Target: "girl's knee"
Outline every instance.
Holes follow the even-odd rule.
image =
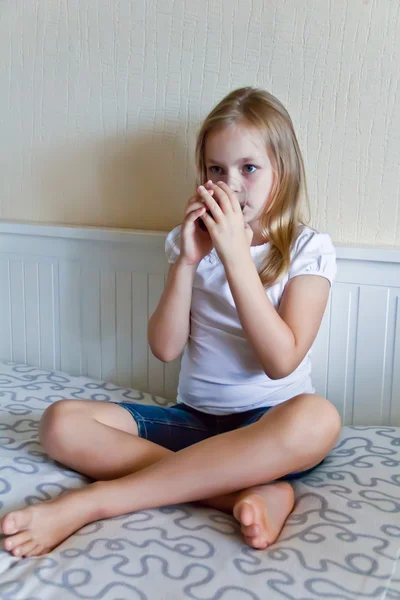
[[[321,423],[326,431],[327,435],[334,438],[335,442],[340,433],[342,425],[340,415],[337,409],[330,401],[325,398],[321,397],[317,397],[317,401],[320,405],[321,417]]]
[[[309,404],[307,413],[309,421],[308,423],[311,435],[318,441],[319,439],[322,444],[330,449],[335,443],[340,434],[342,425],[340,415],[337,409],[330,401],[323,397],[314,394],[306,395],[305,399]]]
[[[287,426],[287,434],[291,441],[296,446],[302,445],[306,441],[308,446],[313,445],[317,448],[321,446],[330,449],[334,446],[341,430],[341,418],[335,406],[325,398],[314,394],[303,394],[291,400],[288,405],[288,412],[286,412],[284,421]]]
[[[47,453],[51,455],[53,449],[62,445],[66,437],[70,438],[72,433],[70,425],[74,423],[72,417],[76,417],[78,411],[83,408],[82,401],[74,400],[60,400],[50,405],[44,412],[40,421],[39,428],[39,439],[41,444]]]

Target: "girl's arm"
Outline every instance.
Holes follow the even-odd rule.
[[[314,341],[319,329],[328,300],[330,288],[329,280],[320,275],[297,275],[291,278],[285,287],[278,310],[276,310],[269,299],[261,282],[249,249],[250,243],[248,237],[249,226],[244,223],[243,216],[237,196],[223,181],[209,186],[214,193],[214,198],[203,186],[199,186],[198,192],[210,212],[201,214],[201,218],[205,223],[224,268],[242,326],[266,374],[272,379],[281,379],[291,374],[300,364]]]
[[[153,354],[160,360],[164,362],[169,362],[177,358],[182,352],[190,334],[190,312],[193,282],[199,263],[211,250],[213,245],[209,234],[200,230],[195,222],[206,210],[204,205],[196,195],[189,199],[185,211],[183,223],[181,227],[178,258],[170,265],[167,279],[162,296],[155,311],[148,322],[148,343]]]
[[[181,354],[188,339],[190,328],[190,310],[193,282],[197,265],[188,265],[179,260],[170,266],[165,287],[159,303],[148,324],[148,340],[150,348],[155,357],[164,362],[170,362]]]
[[[330,284],[324,277],[316,275],[300,275],[290,279],[286,285],[278,311],[273,306],[263,287],[250,253],[245,253],[240,260],[225,263],[226,274],[242,326],[259,359],[266,374],[272,379],[279,379],[287,376],[297,368],[314,342],[322,320],[329,296]]]

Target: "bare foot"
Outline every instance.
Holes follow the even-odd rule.
[[[233,509],[233,515],[240,523],[245,542],[250,546],[257,549],[264,549],[271,545],[278,537],[288,516],[292,510],[294,505],[294,493],[291,485],[287,482],[277,482],[261,486],[251,488],[242,492],[237,500]]]
[[[9,513],[3,519],[1,523],[1,530],[3,534],[10,536],[5,539],[4,548],[15,556],[35,556],[49,552],[73,533],[88,523],[97,520],[95,503],[93,501],[92,485],[85,488],[68,492],[59,498]]]

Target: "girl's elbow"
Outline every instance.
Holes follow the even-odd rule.
[[[166,363],[172,362],[172,361],[177,357],[169,355],[165,350],[161,350],[150,346],[150,349],[154,357],[161,361],[161,362]]]
[[[284,379],[293,373],[296,368],[293,364],[285,363],[282,363],[274,365],[268,365],[264,370],[269,379],[274,380]]]
[[[271,369],[269,368],[264,370],[269,379],[273,380],[277,380],[282,379],[286,377],[290,374],[285,371],[277,369]]]
[[[147,339],[148,345],[153,356],[162,362],[168,362],[166,353],[164,348],[159,347],[152,338],[152,336],[148,334]]]
[[[169,363],[173,361],[181,355],[182,349],[171,346],[172,345],[156,343],[148,338],[149,347],[154,357],[164,363]]]

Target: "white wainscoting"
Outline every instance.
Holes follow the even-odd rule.
[[[164,251],[165,233],[93,228],[81,228],[0,222],[0,359],[26,363],[45,368],[103,379],[124,387],[131,387],[173,399],[175,396],[180,360],[166,365],[156,359],[149,350],[146,335],[148,317],[156,307],[164,285],[167,267]],[[314,384],[319,393],[328,397],[338,408],[346,424],[372,425],[383,424],[400,425],[400,249],[383,249],[338,246],[338,274],[320,332],[314,345],[312,355]]]

